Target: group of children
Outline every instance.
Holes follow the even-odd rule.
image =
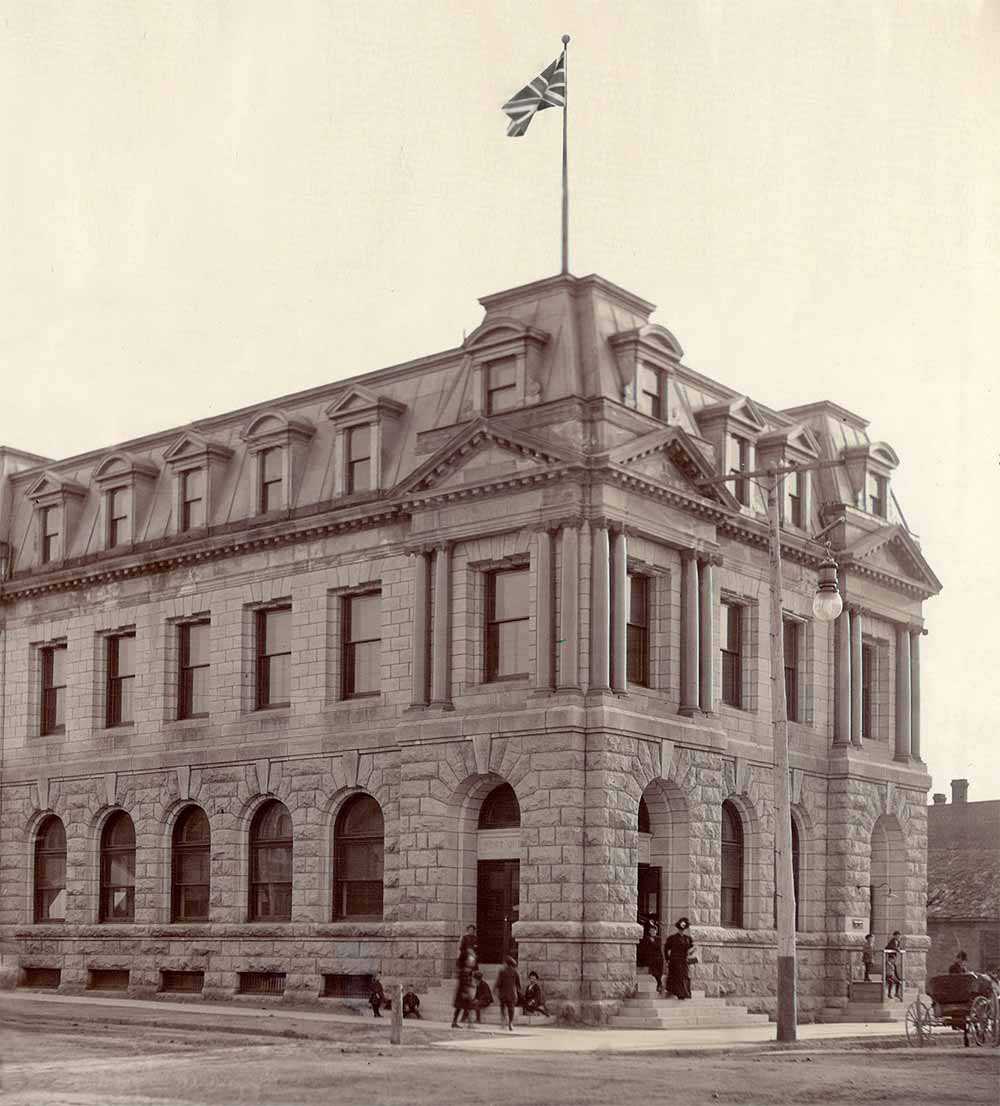
[[[476,927],[470,924],[461,940],[456,964],[457,972],[452,1028],[457,1028],[460,1023],[472,1028],[471,1015],[474,1011],[476,1023],[481,1023],[482,1011],[494,1002],[493,993],[478,967]],[[501,1012],[501,1024],[512,1032],[515,1008],[520,1006],[525,1014],[539,1013],[549,1017],[539,977],[535,971],[529,973],[527,986],[523,990],[514,957],[506,956],[495,981],[495,989]]]
[[[523,988],[515,959],[510,956],[505,957],[492,990],[478,967],[476,928],[470,925],[462,938],[456,962],[457,971],[452,1028],[456,1028],[461,1023],[472,1029],[472,1013],[476,1023],[481,1023],[482,1011],[494,1003],[494,989],[500,1008],[502,1025],[512,1031],[515,1008],[520,1007],[525,1015],[536,1013],[549,1016],[540,980],[535,971],[529,972],[527,986]],[[377,972],[373,977],[368,1000],[375,1017],[382,1017],[382,1010],[392,1006]],[[402,998],[402,1016],[420,1019],[420,999],[411,986],[406,986]]]

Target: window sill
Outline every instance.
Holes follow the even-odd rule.
[[[483,686],[487,686],[509,684],[529,681],[530,677],[529,673],[525,672],[506,676],[496,676],[488,677],[483,680]]]
[[[346,695],[337,702],[348,703],[381,698],[382,694],[381,690],[376,692],[360,693]]]
[[[181,718],[174,718],[166,719],[164,725],[172,727],[184,727],[206,722],[210,717],[210,713],[205,713],[188,715]]]
[[[39,738],[61,738],[66,736],[66,726],[61,726],[39,732]]]
[[[106,724],[104,728],[106,730],[127,730],[135,727],[135,723],[130,721],[128,722],[119,722]]]
[[[282,711],[291,712],[291,702],[281,702],[277,703],[256,706],[252,710],[244,713],[251,714],[265,714]]]

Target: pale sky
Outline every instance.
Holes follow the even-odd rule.
[[[0,8],[0,90],[5,130],[0,152],[0,443],[60,458],[457,345],[482,317],[476,298],[559,270],[560,115],[541,113],[522,139],[507,139],[500,104],[559,54],[561,34],[570,33],[571,271],[596,272],[659,304],[654,318],[677,334],[693,367],[777,409],[827,397],[870,419],[872,439],[888,441],[902,458],[892,485],[945,591],[924,607],[930,634],[922,643],[923,743],[936,791],[968,776],[971,799],[1000,798],[998,576],[997,351],[1000,347],[1000,4],[996,1],[657,0],[643,3],[503,3],[154,0],[7,0]]]

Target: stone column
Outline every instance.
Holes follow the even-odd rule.
[[[629,610],[629,589],[627,567],[627,538],[623,528],[615,531],[613,536],[612,553],[613,578],[611,611],[612,623],[612,689],[619,694],[627,694],[627,625]]]
[[[863,744],[862,723],[863,701],[863,677],[862,628],[861,611],[855,608],[850,611],[850,690],[851,712],[851,743],[859,747]]]
[[[560,531],[560,592],[559,643],[556,649],[557,665],[557,685],[559,689],[574,690],[580,687],[579,591],[580,587],[579,522],[575,521],[563,526]]]
[[[428,701],[428,663],[431,651],[431,645],[429,637],[429,615],[430,563],[428,554],[423,551],[415,552],[414,603],[412,649],[412,674],[411,705],[416,706],[426,706]]]
[[[553,647],[553,615],[554,611],[552,533],[546,528],[537,532],[537,551],[535,571],[536,663],[535,687],[540,691],[550,690],[553,685]]]
[[[434,604],[431,705],[451,709],[449,678],[450,670],[450,544],[442,543],[435,548],[434,571]]]
[[[717,649],[715,629],[716,596],[715,575],[715,559],[709,558],[699,564],[700,664],[699,672],[700,678],[700,708],[705,714],[713,713],[715,706],[715,695],[714,674]]]
[[[911,707],[910,723],[911,727],[910,754],[914,760],[921,761],[920,713],[920,638],[924,630],[918,628],[910,629],[910,675]]]
[[[608,524],[603,520],[595,520],[592,526],[591,611],[591,662],[590,687],[594,690],[608,690],[610,686],[609,642],[610,634],[610,556]]]
[[[851,654],[850,631],[851,615],[846,605],[835,623],[836,652],[834,710],[834,745],[850,745],[851,737]]]
[[[910,637],[909,628],[905,626],[896,626],[896,694],[895,751],[894,760],[909,761],[911,753],[911,730]]]
[[[697,715],[700,709],[699,678],[699,593],[697,560],[694,550],[683,550],[682,555],[681,640],[681,702],[679,714],[689,717]]]

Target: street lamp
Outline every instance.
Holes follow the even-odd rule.
[[[777,1041],[796,1041],[797,1019],[795,911],[786,693],[784,678],[784,650],[782,608],[781,525],[780,498],[785,477],[794,472],[804,472],[837,466],[842,462],[824,461],[734,474],[705,481],[704,485],[720,484],[733,480],[763,477],[766,490],[769,522],[770,582],[770,629],[774,778],[776,821],[774,840],[776,889],[777,973]],[[813,615],[820,622],[832,622],[842,613],[843,605],[837,583],[837,565],[827,547],[827,559],[820,565],[817,591],[813,601]]]

